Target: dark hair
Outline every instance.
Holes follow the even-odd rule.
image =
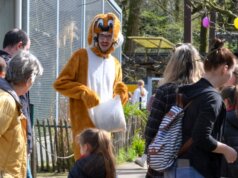
[[[28,40],[29,40],[27,35],[24,31],[17,28],[15,28],[11,30],[6,33],[3,41],[3,48],[5,48],[9,46],[13,46],[20,42],[22,42],[22,45],[24,48],[27,44]]]
[[[104,178],[111,178],[116,177],[115,160],[113,152],[113,146],[110,139],[109,134],[109,133],[103,130],[98,129],[94,128],[88,128],[81,132],[76,138],[76,143],[77,141],[80,145],[89,144],[92,148],[91,153],[100,154],[103,156],[106,170],[106,177]]]
[[[211,49],[207,56],[207,57],[204,62],[204,67],[205,71],[209,71],[213,69],[217,69],[220,65],[225,64],[227,65],[229,69],[232,68],[235,63],[236,62],[234,62],[236,58],[232,52],[227,48],[224,47],[224,42],[226,41],[216,38],[215,38]]]
[[[237,85],[233,86],[228,86],[223,88],[221,92],[221,97],[222,95],[223,100],[226,99],[228,100],[228,103],[231,108],[235,110],[236,116],[238,116],[238,90]]]

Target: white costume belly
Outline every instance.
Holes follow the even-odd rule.
[[[87,49],[88,57],[88,68],[87,85],[90,89],[96,92],[100,99],[100,103],[106,102],[107,101],[113,97],[113,89],[115,78],[115,62],[112,56],[111,55],[107,58],[105,59],[95,55],[91,50],[92,49]],[[90,116],[93,112],[93,109],[90,109],[89,112]],[[94,122],[93,118],[91,116],[92,121]]]

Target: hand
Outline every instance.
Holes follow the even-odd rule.
[[[97,94],[93,91],[88,89],[89,90],[86,90],[82,93],[81,98],[87,107],[87,108],[91,108],[99,104],[100,99],[99,98]]]
[[[231,147],[227,145],[226,144],[226,148],[224,153],[223,153],[225,158],[228,163],[234,163],[235,162],[237,158],[237,154],[236,150]]]
[[[116,95],[120,95],[120,97],[123,105],[124,104],[127,102],[128,98],[128,89],[126,85],[122,82],[118,82],[115,86],[114,91],[114,96]]]

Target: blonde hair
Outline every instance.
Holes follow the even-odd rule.
[[[140,94],[141,96],[145,96],[144,83],[144,82],[141,78],[140,81],[139,79],[137,83],[140,88]]]
[[[193,83],[199,80],[202,76],[204,72],[203,65],[203,61],[202,63],[201,58],[197,49],[191,44],[187,43],[183,43],[176,47],[173,52],[171,57],[165,69],[163,77],[164,78],[163,83],[163,84],[167,83],[188,84]]]
[[[91,147],[92,148],[91,153],[99,154],[103,156],[106,170],[106,178],[111,178],[116,177],[115,159],[113,151],[113,146],[110,139],[109,133],[103,130],[98,129],[94,128],[88,128],[81,132],[76,138],[76,142],[81,145],[89,144]]]

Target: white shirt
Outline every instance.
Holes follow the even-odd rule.
[[[138,103],[140,102],[140,98],[141,98],[141,109],[146,109],[147,99],[147,97],[148,93],[146,89],[144,88],[140,89],[142,88],[137,88],[134,92],[132,98],[132,102],[133,104]],[[143,90],[144,94],[144,96],[141,95],[141,90]]]

